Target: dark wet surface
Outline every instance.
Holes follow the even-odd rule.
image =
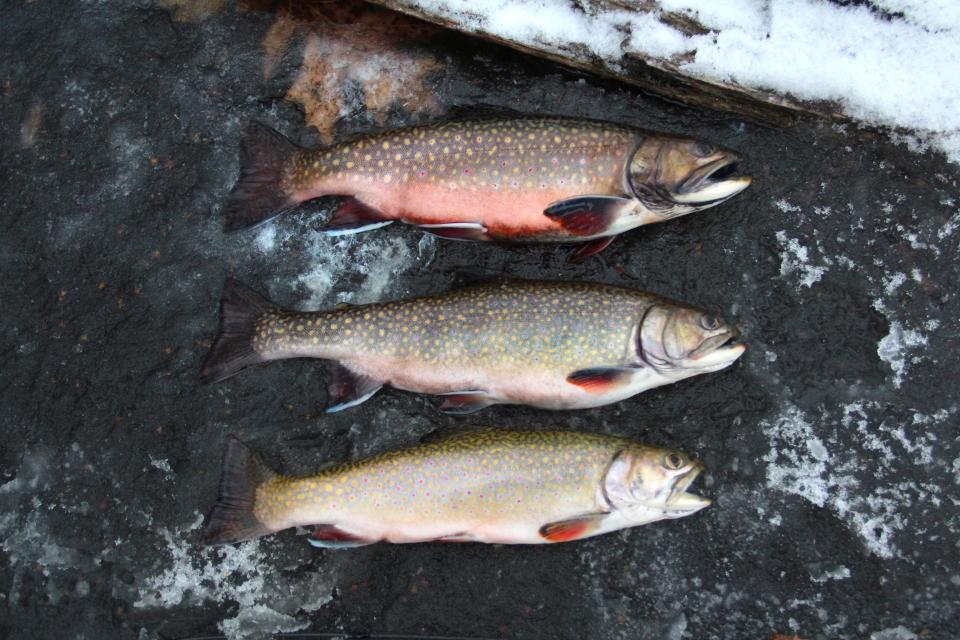
[[[744,152],[756,183],[719,209],[630,233],[593,260],[570,267],[556,246],[507,247],[437,241],[398,225],[352,238],[324,239],[309,216],[289,216],[253,232],[223,236],[217,213],[236,175],[239,131],[250,119],[266,122],[305,144],[320,143],[299,105],[283,99],[317,30],[273,13],[204,2],[180,14],[149,2],[15,2],[3,10],[0,83],[3,303],[0,480],[0,637],[169,638],[214,634],[256,638],[274,631],[354,631],[501,638],[773,638],[952,638],[960,625],[958,386],[958,170],[938,156],[915,154],[874,134],[812,121],[782,131],[674,106],[458,36],[415,34],[415,43],[388,45],[427,61],[417,74],[363,49],[369,68],[349,70],[336,102],[324,105],[336,137],[483,108],[590,117],[698,136]],[[198,367],[216,327],[216,300],[229,274],[294,307],[313,308],[443,291],[464,280],[505,276],[584,279],[648,289],[739,319],[750,349],[736,366],[595,410],[565,413],[499,406],[465,420],[439,415],[430,398],[387,390],[356,409],[325,417],[324,366],[308,361],[272,364],[211,387],[198,386]],[[214,500],[223,441],[238,432],[274,464],[293,473],[415,441],[433,431],[464,424],[582,429],[627,435],[697,454],[710,470],[694,487],[716,503],[693,517],[542,549],[472,545],[377,545],[346,552],[315,551],[294,530],[238,547],[203,550],[194,544],[201,515]],[[356,65],[340,51],[321,59]],[[400,83],[371,88],[372,77]],[[276,66],[264,80],[268,53]]]

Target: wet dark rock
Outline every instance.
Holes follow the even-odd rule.
[[[960,198],[957,168],[938,155],[913,153],[873,133],[803,120],[784,130],[661,102],[626,88],[459,36],[439,33],[411,44],[442,62],[424,81],[443,114],[498,110],[591,117],[702,137],[745,152],[755,184],[717,210],[629,233],[596,258],[571,267],[558,247],[447,243],[397,225],[354,238],[332,240],[315,233],[324,212],[300,212],[248,233],[222,235],[218,211],[238,171],[238,137],[247,121],[263,121],[307,145],[320,142],[298,105],[284,98],[299,72],[306,37],[293,38],[265,79],[263,39],[285,14],[268,3],[207,3],[198,18],[153,2],[16,2],[0,22],[5,54],[0,61],[0,190],[3,206],[0,295],[5,316],[0,377],[0,636],[46,638],[55,626],[87,638],[170,638],[222,633],[245,638],[283,631],[404,633],[499,638],[770,638],[951,638],[960,627],[957,463]],[[508,276],[592,280],[648,289],[739,319],[750,349],[733,369],[655,390],[611,407],[565,414],[495,406],[465,423],[569,428],[627,435],[696,453],[710,468],[700,487],[716,504],[691,518],[546,548],[463,545],[378,545],[340,553],[312,550],[295,530],[236,547],[201,550],[195,542],[202,515],[214,499],[224,438],[237,432],[276,466],[292,473],[406,444],[466,422],[434,412],[435,399],[388,390],[352,411],[323,416],[325,367],[312,361],[275,363],[211,387],[199,387],[197,369],[215,331],[218,293],[227,274],[256,286],[284,305],[309,308],[442,291],[469,280]],[[334,124],[335,137],[425,119],[428,113],[391,103],[374,114],[356,85],[343,88],[352,115]]]

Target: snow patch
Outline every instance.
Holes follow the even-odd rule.
[[[612,69],[619,69],[628,50],[657,58],[689,75],[713,81],[731,81],[754,89],[771,90],[809,101],[837,101],[846,114],[870,124],[914,131],[908,135],[917,150],[932,144],[960,163],[960,113],[946,97],[960,95],[960,75],[945,72],[960,58],[960,5],[949,0],[926,3],[908,0],[880,0],[878,6],[889,12],[886,16],[865,6],[842,6],[821,0],[738,0],[722,3],[709,0],[662,0],[643,4],[649,11],[598,10],[586,2],[559,3],[542,0],[417,0],[416,5],[461,25],[466,31],[487,33],[533,47],[586,60],[599,57]],[[664,11],[692,17],[709,30],[706,34],[689,36],[662,20]]]

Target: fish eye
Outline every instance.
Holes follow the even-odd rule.
[[[716,149],[715,147],[708,143],[696,141],[690,144],[688,148],[693,155],[700,157],[706,157],[715,153]]]
[[[702,329],[709,331],[716,331],[721,327],[722,323],[720,319],[714,316],[702,315],[699,320],[699,323]]]
[[[686,458],[681,454],[674,452],[665,455],[663,459],[663,466],[671,470],[680,470],[686,463]]]

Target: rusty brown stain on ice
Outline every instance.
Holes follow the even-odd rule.
[[[264,55],[264,76],[268,79],[276,72],[278,64],[293,43],[303,40],[303,60],[286,98],[304,107],[307,122],[318,129],[327,140],[331,139],[335,122],[353,108],[349,90],[359,88],[364,107],[383,125],[392,105],[400,104],[406,112],[439,113],[439,104],[429,76],[441,69],[441,62],[421,44],[437,31],[436,27],[396,13],[373,9],[358,1],[329,4],[293,2],[280,8],[261,44]]]
[[[35,142],[42,123],[45,107],[42,103],[34,102],[28,110],[21,124],[20,131],[20,145],[22,149],[28,149],[32,147]]]

